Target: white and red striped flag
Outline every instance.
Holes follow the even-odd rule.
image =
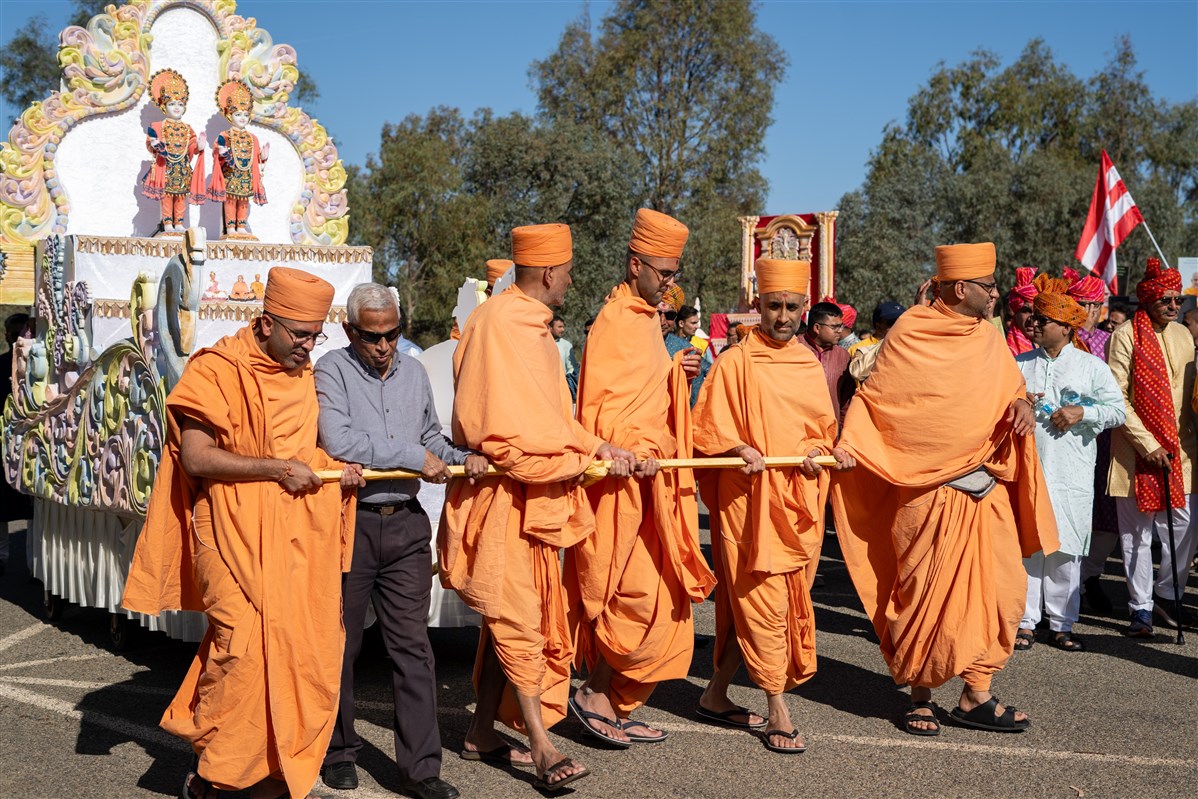
[[[1113,293],[1117,293],[1116,249],[1137,225],[1143,222],[1143,217],[1104,149],[1101,158],[1101,164],[1086,222],[1074,256],[1096,276],[1100,277],[1110,288]]]

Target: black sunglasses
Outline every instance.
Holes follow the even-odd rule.
[[[376,344],[385,339],[389,342],[395,342],[401,333],[401,328],[397,327],[391,330],[381,333],[363,330],[355,325],[349,323],[349,327],[353,329],[359,339],[368,344]]]

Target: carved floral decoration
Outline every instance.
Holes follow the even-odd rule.
[[[250,87],[254,98],[252,121],[285,135],[298,152],[305,171],[303,187],[289,218],[290,237],[295,244],[342,245],[348,236],[346,172],[325,129],[300,109],[286,105],[299,76],[295,50],[286,44],[275,45],[268,32],[257,27],[256,19],[235,15],[235,0],[133,0],[119,7],[110,5],[84,28],[73,26],[62,31],[58,56],[67,89],[27,108],[13,127],[7,143],[0,145],[0,241],[26,244],[66,231],[71,207],[67,191],[56,172],[55,155],[64,134],[85,118],[124,111],[136,105],[148,86],[151,42],[150,28],[161,12],[173,7],[187,7],[206,14],[218,30],[219,81],[242,77]]]
[[[34,496],[67,505],[144,517],[164,437],[166,384],[155,362],[161,357],[154,313],[158,298],[157,280],[143,273],[135,280],[130,301],[132,336],[108,348],[93,361],[85,324],[91,303],[84,283],[63,282],[65,245],[62,239],[52,235],[39,244],[40,268],[37,289],[37,337],[16,342],[14,393],[3,410],[3,465],[6,479]]]

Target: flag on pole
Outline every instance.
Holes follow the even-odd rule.
[[[1143,222],[1143,217],[1104,149],[1101,158],[1101,164],[1085,225],[1074,256],[1095,275],[1100,277],[1111,289],[1112,293],[1117,293],[1116,249],[1137,225]]]

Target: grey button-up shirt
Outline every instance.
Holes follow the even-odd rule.
[[[423,366],[415,359],[397,352],[385,377],[359,359],[351,346],[324,354],[313,368],[320,410],[318,422],[320,446],[332,457],[376,469],[402,469],[420,472],[424,466],[426,449],[451,466],[463,464],[470,450],[456,447],[443,435],[435,409],[431,385]],[[398,502],[413,498],[419,490],[419,479],[369,481],[359,492],[359,500],[375,503]]]

